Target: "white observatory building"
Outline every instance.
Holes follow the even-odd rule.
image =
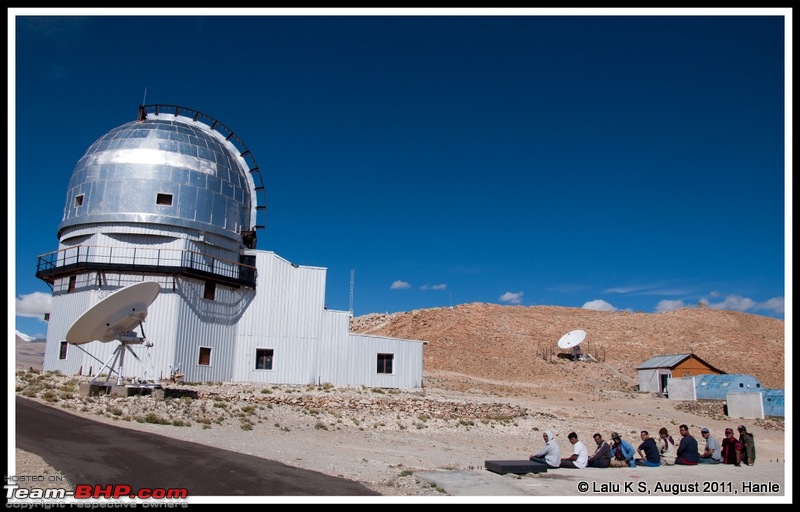
[[[355,334],[350,332],[351,311],[332,311],[325,308],[326,268],[296,265],[269,251],[256,249],[257,231],[264,228],[265,198],[261,172],[247,147],[235,133],[211,117],[188,108],[169,105],[140,105],[138,119],[110,130],[91,145],[77,164],[69,182],[56,251],[39,256],[36,275],[53,289],[43,370],[94,376],[113,354],[118,344],[106,341],[72,344],[65,339],[71,325],[92,307],[121,288],[147,281],[157,283],[161,289],[147,311],[141,334],[149,343],[133,347],[136,360],[130,356],[122,377],[162,379],[180,371],[187,382],[245,382],[277,384],[355,386],[413,389],[422,388],[423,341]]]

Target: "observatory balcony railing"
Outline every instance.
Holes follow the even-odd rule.
[[[236,262],[189,250],[99,246],[91,245],[78,245],[38,256],[36,277],[52,285],[56,279],[92,271],[133,272],[160,275],[180,275],[211,281],[230,286],[255,288],[257,275],[255,266],[247,263],[255,263],[255,256],[243,256],[248,262]]]

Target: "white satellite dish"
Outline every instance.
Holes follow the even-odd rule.
[[[66,341],[75,345],[87,343],[94,341],[108,342],[117,340],[122,336],[132,331],[143,322],[147,314],[147,309],[153,302],[160,292],[160,284],[153,282],[140,282],[121,289],[106,297],[81,315],[71,326],[66,335]]]
[[[558,347],[563,349],[567,349],[575,347],[580,344],[584,340],[586,336],[586,332],[582,330],[574,330],[569,332],[562,336],[558,342]]]
[[[153,282],[140,282],[123,288],[106,297],[82,314],[72,325],[66,335],[66,342],[77,346],[98,361],[102,362],[79,346],[93,341],[108,342],[116,340],[120,343],[111,356],[98,371],[99,376],[105,369],[109,370],[104,383],[106,385],[112,373],[117,373],[117,384],[121,386],[123,379],[123,365],[126,349],[141,363],[140,359],[129,345],[142,344],[148,347],[153,345],[145,339],[143,329],[141,338],[133,330],[141,326],[147,315],[147,310],[160,292],[160,284]],[[98,384],[94,378],[91,383]]]

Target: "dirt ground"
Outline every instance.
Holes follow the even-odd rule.
[[[75,378],[27,371],[17,373],[17,393],[102,422],[277,460],[287,464],[355,480],[382,494],[384,500],[452,500],[462,502],[541,502],[545,500],[674,500],[735,497],[739,502],[755,496],[763,502],[786,499],[788,484],[783,420],[770,419],[744,422],[755,436],[758,450],[756,466],[724,466],[557,470],[537,475],[500,475],[486,470],[486,460],[524,460],[542,445],[542,431],[552,429],[565,457],[572,452],[565,435],[572,430],[592,449],[592,433],[601,432],[607,439],[614,430],[636,446],[640,429],[656,432],[663,425],[677,438],[677,426],[685,422],[698,439],[700,427],[709,427],[720,440],[725,427],[742,422],[724,416],[717,403],[675,402],[645,393],[600,391],[591,396],[563,389],[560,395],[530,387],[526,397],[511,397],[474,390],[460,391],[449,389],[452,376],[430,376],[431,386],[419,392],[390,392],[375,389],[281,386],[261,387],[239,384],[169,388],[191,393],[191,397],[156,400],[150,397],[86,398],[75,392]],[[465,378],[459,377],[454,384],[466,387]],[[59,468],[39,468],[40,475]],[[582,482],[595,487],[581,491]],[[265,497],[250,497],[257,502]]]

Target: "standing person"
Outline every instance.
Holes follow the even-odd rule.
[[[659,431],[660,441],[656,444],[658,444],[661,457],[661,463],[665,465],[670,466],[675,464],[677,449],[674,440],[665,427],[662,427]]]
[[[578,440],[578,435],[574,432],[570,432],[568,435],[568,439],[573,446],[573,453],[570,457],[561,459],[560,468],[565,468],[582,469],[586,468],[589,456],[588,454],[588,450],[584,443]]]
[[[612,432],[611,437],[612,441],[611,448],[612,457],[610,463],[610,467],[630,467],[635,468],[636,464],[634,458],[636,451],[630,443],[620,437],[620,435],[616,432]]]
[[[724,464],[733,464],[738,467],[741,462],[741,444],[735,437],[732,428],[725,428],[725,438],[722,442],[721,451]]]
[[[690,433],[687,425],[683,424],[679,426],[679,432],[682,437],[676,453],[677,456],[675,462],[676,465],[697,465],[699,458],[698,445],[697,441]]]
[[[592,436],[597,445],[597,447],[593,455],[587,460],[587,467],[605,468],[609,467],[611,459],[611,446],[605,441],[600,433],[596,433]]]
[[[737,429],[740,435],[739,440],[741,447],[741,452],[742,454],[741,461],[747,465],[752,466],[755,461],[756,453],[753,435],[749,433],[744,425],[739,425]]]
[[[719,443],[713,435],[711,435],[710,430],[706,427],[701,428],[701,434],[706,442],[704,452],[700,454],[698,463],[705,464],[717,464],[721,462],[722,455],[721,454],[721,447]]]
[[[544,447],[538,451],[530,455],[529,460],[538,463],[545,464],[550,469],[555,469],[560,467],[561,459],[560,448],[556,442],[554,433],[550,430],[546,430],[542,435],[545,443]]]
[[[642,430],[640,434],[642,441],[637,450],[641,458],[636,459],[636,464],[640,466],[654,467],[658,467],[661,465],[660,458],[660,453],[657,445],[654,439],[651,438],[648,431]]]

